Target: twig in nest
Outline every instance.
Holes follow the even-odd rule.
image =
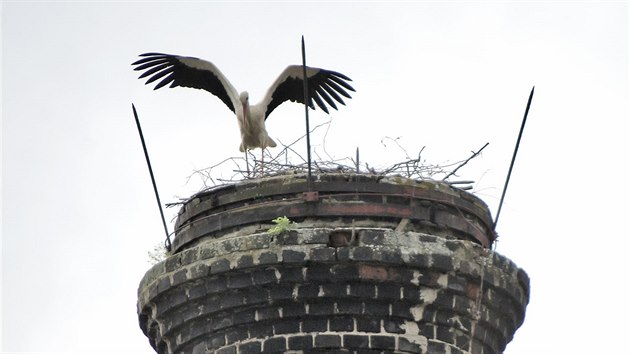
[[[482,150],[486,148],[485,147],[489,145],[489,142],[476,152],[473,152],[473,154],[471,156],[458,166],[450,173],[445,177],[442,180],[444,181],[454,174],[462,167],[467,164],[470,160],[474,158],[481,153]]]

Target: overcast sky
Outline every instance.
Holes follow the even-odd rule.
[[[426,145],[423,155],[430,164],[462,160],[489,141],[484,153],[460,170],[458,178],[476,181],[474,191],[495,213],[529,92],[535,84],[536,91],[500,222],[498,251],[526,270],[531,279],[531,298],[525,322],[506,349],[507,354],[556,353],[621,353],[630,327],[629,234],[628,227],[630,124],[628,108],[628,7],[626,1],[344,2],[51,2],[2,1],[2,353],[153,353],[137,323],[136,287],[149,266],[147,252],[163,240],[163,231],[131,110],[132,101],[138,108],[163,203],[178,201],[203,187],[193,171],[239,155],[239,135],[234,116],[221,101],[205,92],[185,88],[153,90],[138,80],[130,65],[140,53],[154,51],[195,56],[214,62],[239,90],[247,90],[255,103],[286,65],[300,63],[300,36],[306,37],[308,64],[341,72],[351,77],[357,91],[342,109],[331,114],[333,121],[325,140],[327,151],[336,158],[351,156],[359,146],[362,160],[373,166],[386,166],[405,159],[401,148],[380,142],[385,137],[395,138],[412,155]],[[288,143],[303,133],[303,106],[285,103],[267,120],[270,136]],[[330,118],[319,111],[310,114],[313,126]],[[166,210],[170,221],[177,210]]]

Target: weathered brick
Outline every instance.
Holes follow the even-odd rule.
[[[225,336],[222,333],[220,334],[213,335],[207,340],[206,341],[206,345],[209,350],[220,348],[226,344]]]
[[[232,316],[230,315],[225,315],[223,316],[214,318],[212,324],[212,328],[215,332],[228,327],[232,326],[233,324]]]
[[[173,274],[172,277],[172,284],[173,286],[178,285],[187,281],[188,279],[187,274],[188,272],[187,268],[183,268]]]
[[[389,303],[381,302],[366,302],[364,306],[365,315],[366,314],[374,316],[389,316],[390,310],[390,305]]]
[[[261,342],[256,341],[252,341],[252,342],[243,343],[238,345],[239,352],[242,353],[260,353],[262,348]]]
[[[278,307],[273,306],[275,307],[269,307],[256,309],[258,321],[260,321],[272,319],[276,319],[280,317]]]
[[[337,302],[337,309],[339,314],[351,314],[358,315],[363,313],[363,304],[362,302],[358,302],[354,300],[340,300],[338,301]]]
[[[221,308],[225,310],[231,309],[231,308],[240,306],[244,304],[244,298],[242,294],[238,292],[234,291],[232,291],[228,293],[221,297],[220,304]]]
[[[319,248],[311,249],[310,252],[310,261],[324,262],[328,262],[333,261],[336,259],[336,255],[335,248],[327,247],[325,248]]]
[[[264,252],[259,255],[258,260],[258,264],[261,265],[274,264],[278,263],[278,257],[276,253],[272,252]]]
[[[249,305],[260,305],[265,304],[269,302],[269,291],[266,289],[264,289],[253,287],[247,289],[245,293],[243,294],[244,298],[244,304]]]
[[[303,263],[305,260],[306,255],[304,252],[285,249],[285,250],[282,251],[282,257],[283,263]]]
[[[356,283],[350,285],[350,295],[355,296],[366,298],[374,298],[376,295],[376,288],[374,284],[364,283]]]
[[[403,259],[401,253],[397,250],[385,250],[385,249],[378,252],[378,258],[383,262],[391,264],[402,265],[403,263]]]
[[[301,303],[293,303],[287,304],[282,306],[282,315],[284,318],[291,317],[299,317],[305,315],[306,313],[305,305],[304,304],[300,302]]]
[[[303,285],[299,285],[297,295],[299,300],[311,299],[318,298],[319,290],[319,286],[314,284],[301,284]]]
[[[255,270],[252,274],[253,284],[258,285],[263,285],[276,283],[278,279],[277,278],[276,271],[273,269],[264,269],[262,270]]]
[[[220,296],[218,295],[213,295],[203,298],[202,301],[203,305],[204,313],[208,314],[216,312],[220,310],[221,308],[220,300]]]
[[[497,253],[493,253],[491,256],[492,265],[497,268],[501,269],[503,271],[509,273],[513,268],[510,261],[506,258]],[[487,259],[488,263],[491,260]]]
[[[383,282],[389,280],[389,268],[385,266],[379,265],[364,264],[360,264],[358,267],[359,274],[359,278],[363,280],[370,281]]]
[[[269,294],[271,301],[289,300],[293,298],[293,286],[289,285],[279,285],[273,287],[269,289]]]
[[[402,296],[402,300],[403,300],[411,302],[419,302],[420,300],[420,289],[416,287],[408,286],[403,286]]]
[[[332,284],[326,284],[322,285],[322,290],[324,294],[324,296],[329,297],[342,297],[347,296],[347,291],[348,286],[345,284],[334,283]]]
[[[313,348],[313,337],[310,335],[300,335],[296,336],[292,336],[288,338],[288,349],[293,350],[298,350],[309,349]]]
[[[250,338],[265,338],[273,335],[273,328],[271,324],[272,323],[266,322],[268,323],[264,323],[256,324],[248,326],[248,329]]]
[[[286,320],[282,321],[275,321],[273,324],[274,332],[276,335],[280,334],[295,333],[299,332],[299,328],[300,324],[298,321],[292,320]]]
[[[226,272],[230,270],[230,262],[226,259],[220,259],[211,263],[210,268],[210,273],[213,274],[222,273]]]
[[[250,287],[252,284],[252,277],[251,273],[236,273],[238,274],[233,274],[228,277],[227,286],[231,289],[237,289],[241,288]]]
[[[456,276],[452,274],[448,276],[447,287],[450,290],[460,293],[464,293],[466,292],[467,284],[467,280]]]
[[[354,329],[354,319],[349,316],[337,316],[329,318],[329,331],[339,331],[352,332]]]
[[[254,261],[252,255],[244,255],[240,257],[237,262],[237,268],[248,268],[254,266]]]
[[[192,354],[206,354],[206,343],[204,342],[200,342],[202,343],[199,343],[193,347]]]
[[[300,282],[304,282],[303,267],[290,267],[286,268],[284,267],[279,269],[280,275],[280,282],[291,283]]]
[[[229,347],[224,347],[216,351],[215,350],[215,354],[236,354],[237,352],[236,347],[234,346],[227,346]]]
[[[249,335],[246,327],[241,326],[241,327],[232,328],[227,331],[226,330],[225,336],[226,334],[226,340],[227,344],[231,344],[248,338]]]
[[[158,288],[159,282],[154,283],[148,287],[147,298],[148,299],[154,299],[158,294]]]
[[[474,301],[466,297],[462,296],[455,295],[454,297],[455,301],[453,308],[454,311],[457,312],[464,314],[469,313],[476,305]]]
[[[373,252],[374,252],[372,248],[371,247],[363,246],[358,246],[360,247],[356,247],[352,248],[350,257],[352,260],[359,261],[370,261],[374,260]]]
[[[407,263],[410,266],[418,268],[428,268],[430,263],[430,259],[427,255],[423,254],[410,254]]]
[[[330,232],[328,246],[333,247],[344,247],[349,245],[352,241],[352,232],[349,230],[335,230]]]
[[[473,279],[475,279],[479,278],[480,274],[479,269],[480,271],[480,265],[473,261],[461,260],[460,261],[459,266],[460,274],[462,274],[467,276]]]
[[[418,270],[405,267],[400,266],[402,267],[396,267],[396,272],[399,279],[398,283],[405,284],[412,284],[416,282],[416,278],[420,275],[419,274]]]
[[[264,341],[263,346],[263,352],[281,352],[286,350],[286,338],[284,337],[273,337]]]
[[[167,258],[164,264],[165,264],[165,271],[168,272],[172,272],[179,268],[181,265],[181,254],[176,254]]]
[[[395,337],[391,336],[377,335],[371,335],[370,338],[370,347],[374,349],[380,349],[391,350],[395,349]]]
[[[302,332],[308,333],[311,332],[323,332],[327,331],[328,322],[326,318],[320,317],[306,317],[302,322]]]
[[[453,270],[453,264],[452,257],[446,255],[438,254],[433,254],[431,258],[432,258],[431,267],[434,269],[446,272]]]
[[[366,335],[361,335],[347,334],[343,336],[343,344],[346,349],[354,349],[369,348],[369,337]]]
[[[383,231],[379,230],[361,230],[358,236],[359,242],[364,245],[383,245],[385,242],[385,236]]]
[[[272,238],[269,234],[265,233],[263,234],[259,234],[253,235],[248,237],[246,242],[244,244],[245,247],[243,249],[251,250],[264,249],[269,248]]]
[[[400,286],[396,284],[386,283],[377,285],[377,298],[387,300],[399,300],[401,297],[401,293]]]
[[[316,336],[315,337],[315,347],[318,348],[339,348],[341,345],[341,336],[337,335],[320,334]]]
[[[314,230],[307,232],[302,233],[303,241],[306,244],[327,244],[329,240],[329,231],[327,230],[323,230],[319,229],[321,230]]]
[[[242,249],[242,241],[238,239],[225,239],[227,240],[222,240],[221,243],[226,253],[230,253],[234,252],[239,251]]]
[[[332,277],[330,266],[326,264],[312,264],[307,268],[306,273],[306,280],[309,281],[325,281],[323,280],[329,281]]]
[[[359,275],[358,270],[356,264],[335,264],[331,269],[332,274],[335,281],[348,280],[355,280]]]
[[[434,321],[437,311],[434,307],[429,305],[430,306],[425,306],[423,311],[422,314],[422,320],[429,323]]]
[[[217,293],[225,291],[227,288],[227,279],[223,276],[215,276],[206,281],[206,291],[209,293]]]
[[[256,311],[255,309],[246,309],[246,310],[235,312],[233,314],[233,321],[234,325],[237,325],[250,323],[255,321]]]
[[[276,244],[281,245],[296,245],[300,243],[300,240],[298,235],[296,231],[288,231],[275,236],[276,240]]]
[[[171,282],[170,277],[166,276],[159,280],[157,286],[157,292],[160,293],[164,292],[165,291],[171,287]]]
[[[204,263],[200,263],[193,265],[188,268],[189,269],[188,278],[191,279],[201,278],[205,277],[210,274],[210,267],[208,264]]]
[[[356,321],[357,331],[362,332],[370,332],[377,333],[381,331],[381,320],[377,318],[363,317],[361,318],[357,318]]]
[[[189,289],[188,294],[189,299],[192,300],[196,299],[203,296],[207,295],[206,284],[202,282],[196,282],[194,286]]]
[[[203,260],[203,259],[207,259],[214,258],[220,255],[218,251],[215,247],[210,247],[206,246],[201,248],[199,258]]]
[[[392,316],[393,316],[404,319],[410,320],[414,320],[414,316],[411,312],[411,308],[413,305],[413,303],[406,302],[402,301],[399,301],[392,303],[391,307],[392,311]]]
[[[438,305],[441,307],[446,308],[452,308],[454,304],[454,295],[449,293],[441,292],[440,292],[433,302],[433,304]]]
[[[386,318],[387,319],[383,319],[383,327],[387,333],[392,333],[402,334],[406,332],[403,328],[403,326],[404,320],[400,319],[396,319]]]
[[[339,247],[337,248],[336,249],[336,259],[341,262],[350,260],[350,248],[348,247]]]
[[[309,304],[309,308],[308,313],[311,315],[330,315],[334,314],[334,302],[330,301],[332,302],[318,302]]]

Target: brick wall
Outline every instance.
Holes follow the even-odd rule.
[[[140,285],[139,306],[141,326],[159,353],[193,352],[248,353],[322,349],[325,353],[334,348],[367,353],[374,352],[445,353],[448,347],[451,353],[501,353],[522,321],[528,298],[528,277],[507,259],[469,241],[452,240],[411,232],[400,232],[384,229],[354,229],[355,237],[348,246],[330,247],[330,235],[336,232],[353,232],[347,229],[301,229],[273,237],[265,233],[207,242],[182,252],[155,266],[147,274]],[[483,274],[483,294],[479,303],[481,280]]]
[[[174,255],[151,268],[142,280],[139,289],[138,310],[141,327],[158,353],[316,353],[501,353],[523,321],[528,298],[529,282],[527,275],[506,258],[471,240],[432,235],[403,228],[383,227],[382,220],[373,220],[373,227],[332,223],[330,228],[303,222],[294,230],[273,236],[264,231],[250,232],[235,229],[214,237],[204,236],[201,242],[189,242]]]

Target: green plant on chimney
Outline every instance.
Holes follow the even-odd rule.
[[[148,251],[148,258],[149,258],[148,262],[152,265],[154,265],[163,261],[171,255],[171,253],[167,251],[163,244],[159,243],[154,246],[154,247],[152,251]]]
[[[273,236],[281,234],[290,230],[294,228],[297,224],[289,219],[285,216],[283,216],[272,220],[272,222],[276,224],[276,225],[268,230],[268,233]]]

